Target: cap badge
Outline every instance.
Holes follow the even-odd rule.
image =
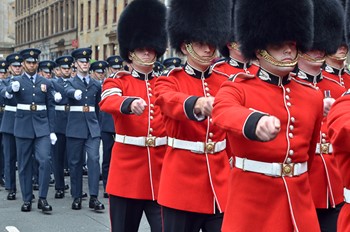
[[[30,51],[29,55],[30,54],[32,57],[34,55],[34,51]]]

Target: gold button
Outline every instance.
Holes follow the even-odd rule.
[[[289,155],[292,155],[290,156],[294,155],[294,150],[289,150]]]
[[[212,95],[209,93],[206,94],[207,98],[208,97]]]
[[[295,122],[295,118],[293,117],[291,117],[291,122],[295,123],[293,122]]]
[[[287,158],[286,163],[290,164],[292,161],[292,159],[291,158]]]
[[[294,126],[292,125],[290,125],[289,128],[292,132],[294,130]]]
[[[152,91],[152,88],[148,88],[149,91]]]
[[[288,100],[290,100],[290,99],[289,95],[287,95],[284,97]]]
[[[286,92],[290,93],[290,88],[286,88]]]
[[[153,96],[151,93],[147,94],[151,97]]]
[[[325,138],[326,136],[326,134],[324,133],[322,133],[322,137]]]
[[[152,116],[150,116],[150,120],[153,120],[155,118]]]
[[[209,137],[213,138],[211,137],[213,137],[213,133],[210,132],[209,135]]]
[[[151,112],[149,113],[154,114],[154,111],[152,110],[149,111]]]
[[[152,132],[153,132],[153,128],[150,128],[149,131]]]
[[[204,81],[204,86],[208,86],[209,85],[205,82]]]
[[[289,138],[293,138],[294,137],[293,133],[289,133]]]
[[[150,107],[153,108],[154,108],[154,104],[150,104]]]
[[[291,103],[289,102],[287,102],[287,106],[290,107],[291,107]]]
[[[326,143],[326,139],[321,139],[322,144],[323,143]]]
[[[207,87],[204,89],[207,91],[211,90]]]

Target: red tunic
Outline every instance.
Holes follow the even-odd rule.
[[[337,69],[326,64],[322,73],[322,75],[329,78],[334,80],[339,84],[343,86],[347,89],[349,89],[350,87],[350,75],[346,70],[345,72],[345,67],[342,69]]]
[[[338,166],[342,175],[343,181],[343,186],[348,189],[350,189],[350,142],[349,144],[350,138],[350,113],[349,115],[350,107],[350,95],[345,95],[345,96],[338,98],[336,102],[333,105],[329,113],[328,118],[328,134],[333,145],[335,153]],[[337,232],[350,232],[350,204],[346,203],[342,208],[338,218]]]
[[[106,79],[103,85],[102,100],[100,103],[101,110],[106,112],[112,114],[116,131],[117,134],[137,137],[150,135],[158,137],[165,137],[165,131],[159,107],[154,105],[155,99],[153,93],[153,89],[156,79],[152,76],[146,77],[134,71],[132,75],[117,73],[118,77]],[[157,199],[162,162],[166,148],[166,146],[146,147],[131,145],[115,142],[112,150],[108,180],[106,188],[107,193],[117,196],[136,199],[153,200]],[[137,116],[129,113],[129,106],[134,98],[141,98],[146,101],[147,107],[141,116]],[[141,77],[136,76],[141,75]]]
[[[255,75],[257,72],[259,68],[259,67],[253,64],[249,63],[243,63],[233,59],[233,58],[228,59],[230,60],[225,61],[221,61],[216,63],[213,68],[214,71],[220,73],[227,76],[227,78],[232,78],[238,73],[245,73]]]
[[[230,170],[226,150],[212,154],[199,154],[186,150],[173,148],[169,146],[164,157],[163,167],[161,176],[158,201],[161,205],[179,210],[208,214],[213,214],[216,206],[222,212],[225,208],[226,204],[228,180]],[[169,72],[167,77],[161,77],[156,81],[155,92],[157,97],[156,104],[159,105],[163,114],[167,135],[172,138],[196,142],[223,141],[226,137],[225,132],[212,124],[212,120],[208,117],[201,121],[196,120],[193,111],[194,105],[198,97],[207,96],[215,96],[222,83],[227,80],[227,77],[214,73],[210,69],[203,73],[195,70],[186,64],[184,68],[177,68]]]
[[[315,154],[312,167],[309,171],[310,181],[314,203],[316,208],[327,208],[331,207],[333,208],[337,205],[343,202],[343,189],[341,175],[335,159],[334,152],[329,154]],[[345,88],[340,85],[337,81],[328,77],[320,75],[313,77],[301,71],[298,76],[302,76],[307,83],[311,83],[320,89],[323,94],[325,90],[330,90],[330,96],[335,99],[341,96],[345,92]],[[327,133],[327,118],[324,116],[322,123],[318,144],[325,144],[330,143]]]
[[[318,137],[322,118],[322,93],[313,88],[297,83],[294,79],[280,78],[259,70],[257,77],[236,83],[228,82],[223,84],[215,99],[213,113],[214,124],[226,130],[230,144],[240,144],[233,147],[235,157],[246,158],[252,160],[265,162],[290,163],[288,162],[299,163],[306,162],[311,163]],[[254,231],[266,232],[277,231],[306,231],[311,232],[320,230],[316,213],[312,198],[308,174],[292,177],[273,177],[262,174],[242,170],[238,168],[233,168],[230,179],[228,200],[225,212],[222,230],[223,232]],[[269,114],[278,118],[281,123],[281,130],[274,140],[267,142],[260,142],[254,139],[256,124],[263,114]]]

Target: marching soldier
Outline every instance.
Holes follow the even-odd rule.
[[[237,0],[234,11],[236,38],[243,56],[247,59],[259,59],[260,67],[255,76],[242,74],[244,79],[237,82],[225,82],[217,93],[213,110],[213,120],[214,124],[226,130],[235,159],[235,163],[230,175],[229,195],[222,228],[222,232],[237,231],[303,231],[316,232],[320,231],[315,208],[313,201],[307,172],[312,162],[323,115],[322,93],[312,86],[297,82],[290,73],[297,63],[298,50],[305,52],[311,47],[313,39],[313,3],[309,0],[294,1],[286,0],[275,1],[245,0]]]
[[[4,187],[5,187],[4,170],[4,164],[5,166],[4,159],[4,155],[3,150],[1,146],[3,138],[2,133],[0,133],[0,185]],[[4,86],[2,82],[3,80],[7,78],[8,70],[8,64],[6,60],[0,60],[0,88],[3,88]],[[2,96],[0,96],[0,123],[2,122],[4,109],[5,103],[5,98]]]
[[[106,77],[106,68],[108,67],[108,63],[105,61],[95,61],[90,65],[91,77],[100,82],[101,84]]]
[[[109,195],[111,224],[113,232],[137,232],[143,212],[145,213],[152,232],[159,232],[163,231],[161,219],[161,209],[157,202],[158,196],[159,179],[161,170],[163,157],[166,149],[166,139],[164,126],[159,108],[155,106],[154,87],[156,79],[152,69],[155,60],[164,54],[167,43],[167,38],[165,28],[165,21],[166,9],[163,3],[157,0],[134,0],[126,7],[119,20],[118,29],[118,37],[121,57],[129,64],[130,72],[121,71],[114,74],[112,78],[107,78],[103,84],[102,100],[100,104],[102,110],[112,115],[115,123],[115,142],[113,148],[106,190]]]
[[[108,57],[106,61],[107,61],[108,65],[108,76],[112,74],[122,70],[123,68],[123,60],[120,56],[114,55],[109,57]]]
[[[191,232],[206,231],[217,232],[221,231],[222,220],[226,205],[229,172],[230,172],[226,143],[226,134],[223,130],[212,124],[211,112],[215,96],[222,83],[227,80],[226,76],[212,72],[211,64],[216,57],[216,49],[222,46],[226,41],[230,26],[232,4],[230,0],[213,1],[209,0],[202,1],[190,0],[171,0],[170,5],[167,25],[171,46],[187,57],[187,62],[183,68],[175,68],[168,72],[167,76],[159,77],[155,84],[156,106],[160,107],[163,116],[168,137],[168,147],[164,158],[160,182],[158,201],[162,208],[164,231],[171,232]]]
[[[170,57],[172,58],[168,58],[163,61],[163,64],[166,70],[167,69],[169,70],[177,67],[181,67],[181,59],[177,57]]]
[[[68,189],[69,185],[65,185],[64,178],[64,162],[67,155],[66,137],[67,121],[69,110],[69,101],[68,97],[64,93],[64,87],[71,76],[71,66],[74,60],[72,56],[67,55],[59,57],[54,61],[57,65],[58,72],[62,75],[54,79],[52,79],[52,83],[55,90],[54,98],[56,103],[55,108],[55,124],[54,131],[57,137],[57,141],[53,149],[52,161],[53,165],[53,171],[55,179],[55,198],[63,198],[65,195],[64,189]]]
[[[16,200],[16,193],[17,189],[16,184],[16,163],[17,159],[16,150],[16,143],[14,135],[14,125],[15,117],[17,102],[13,95],[14,94],[9,94],[6,90],[10,85],[13,78],[22,74],[22,66],[21,64],[23,60],[21,55],[18,53],[13,53],[6,57],[6,60],[9,66],[9,70],[11,75],[6,79],[2,81],[2,85],[5,87],[1,89],[1,96],[5,98],[5,104],[3,118],[0,128],[0,132],[2,133],[2,144],[4,153],[5,173],[5,187],[8,191],[7,200]]]
[[[54,131],[54,101],[51,93],[52,89],[51,82],[43,77],[37,74],[38,61],[38,57],[41,51],[34,48],[25,49],[20,52],[24,60],[22,64],[25,73],[12,79],[11,85],[7,87],[7,92],[14,95],[17,101],[17,108],[14,127],[14,134],[16,138],[19,177],[21,186],[22,196],[24,202],[20,210],[26,212],[31,211],[32,205],[32,153],[34,155],[39,164],[39,193],[38,208],[45,212],[52,211],[52,207],[48,203],[46,199],[49,185],[51,166],[51,155],[50,157],[51,144],[55,143],[57,139]]]
[[[43,60],[45,61],[40,61],[38,67],[38,72],[44,77],[48,79],[52,79],[53,77],[53,70],[55,69],[56,65],[56,63],[52,61],[48,60]]]
[[[154,73],[157,77],[161,76],[163,71],[165,67],[161,62],[157,61],[156,61],[153,66],[153,69]]]
[[[68,150],[67,155],[69,164],[71,184],[71,194],[74,199],[72,205],[72,210],[80,210],[82,207],[82,171],[83,162],[87,153],[87,164],[89,172],[88,177],[88,184],[90,196],[89,207],[95,210],[104,210],[104,205],[98,199],[100,170],[99,157],[100,133],[100,127],[98,121],[99,108],[98,104],[100,100],[101,92],[101,84],[89,76],[90,60],[92,52],[90,48],[80,48],[73,51],[71,55],[75,60],[75,65],[77,69],[77,75],[73,78],[66,82],[65,90],[65,94],[69,99],[70,110],[68,115],[68,119],[66,133]]]
[[[297,76],[299,80],[303,81],[320,89],[324,94],[324,106],[323,119],[320,133],[321,137],[319,140],[315,149],[315,155],[309,174],[312,195],[316,209],[321,231],[337,231],[337,221],[340,210],[343,204],[343,189],[341,175],[337,166],[334,153],[327,134],[327,114],[333,102],[345,92],[345,88],[339,83],[331,78],[322,76],[321,68],[325,60],[326,55],[334,54],[342,40],[344,25],[344,18],[343,9],[338,0],[314,0],[314,38],[311,50],[305,53],[300,52],[299,55]]]

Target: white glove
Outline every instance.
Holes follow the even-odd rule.
[[[57,92],[54,94],[54,99],[56,103],[57,101],[57,103],[61,101],[62,100],[62,96],[61,93]]]
[[[324,106],[324,110],[323,115],[325,118],[328,114],[328,111],[329,113],[331,107],[335,101],[335,99],[334,98],[326,97],[328,98],[324,98],[323,100]]]
[[[55,133],[50,133],[50,138],[52,146],[53,144],[54,146],[57,140],[57,137]]]
[[[74,93],[74,98],[77,100],[81,100],[82,96],[82,91],[78,89],[78,91],[77,89]]]
[[[17,81],[13,81],[11,84],[13,92],[18,92],[20,87],[20,83]]]
[[[12,99],[13,95],[8,93],[6,90],[5,95],[5,97],[8,99]]]

